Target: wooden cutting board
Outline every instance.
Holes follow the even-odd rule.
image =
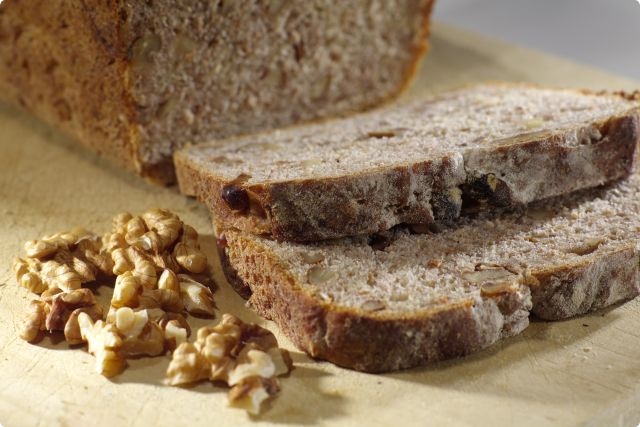
[[[132,361],[128,370],[111,381],[93,373],[93,358],[81,349],[68,349],[66,344],[47,339],[34,346],[17,337],[20,321],[30,295],[17,285],[10,270],[11,259],[20,254],[23,241],[81,224],[99,233],[106,232],[111,217],[120,211],[140,212],[156,205],[173,209],[203,234],[204,246],[215,264],[215,247],[207,212],[197,203],[179,195],[175,188],[157,188],[104,162],[24,114],[8,107],[0,107],[0,423],[5,427],[41,425],[52,426],[202,426],[279,425],[385,426],[389,425],[514,426],[567,426],[578,425],[637,426],[640,420],[640,299],[581,318],[555,323],[535,322],[519,337],[509,339],[477,355],[429,367],[384,375],[367,375],[312,361],[292,347],[289,341],[278,335],[284,346],[292,350],[296,368],[282,383],[283,389],[270,410],[255,421],[243,412],[225,407],[225,390],[204,384],[188,389],[165,387],[161,381],[169,359],[165,357]],[[433,48],[407,97],[467,83],[489,80],[508,80],[599,89],[633,89],[640,84],[559,59],[436,24],[431,41]],[[245,320],[259,320],[216,272],[219,288],[216,296],[220,309],[238,314]],[[273,323],[262,322],[277,332]]]

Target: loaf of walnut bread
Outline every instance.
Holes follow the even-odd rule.
[[[459,216],[462,199],[501,206],[512,206],[595,186],[629,175],[640,134],[640,102],[624,96],[540,88],[528,85],[490,84],[467,88],[340,120],[276,131],[188,148],[175,154],[176,168],[181,191],[203,200],[224,228],[235,228],[255,234],[269,234],[281,241],[309,241],[380,232],[400,223],[445,223]]]
[[[0,3],[0,99],[15,103],[117,163],[157,181],[168,182],[175,178],[170,154],[184,144],[359,111],[377,105],[394,96],[407,84],[425,48],[432,0],[358,0],[340,3],[326,0],[280,0],[258,1],[217,0],[139,1],[7,0]]]
[[[315,357],[357,370],[380,372],[417,366],[478,351],[505,337],[517,334],[527,326],[530,313],[547,320],[564,319],[635,297],[640,291],[640,174],[636,173],[625,181],[531,204],[525,210],[496,217],[485,212],[474,218],[463,218],[453,227],[434,233],[421,227],[399,228],[377,235],[306,244],[277,241],[229,229],[220,235],[220,251],[230,282],[243,294],[258,313],[276,322],[298,347]]]

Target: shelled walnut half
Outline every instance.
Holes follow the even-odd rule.
[[[79,289],[83,284],[94,281],[100,275],[110,275],[111,265],[110,256],[103,251],[98,237],[83,229],[76,228],[68,232],[57,233],[38,240],[32,240],[25,243],[24,248],[26,257],[15,259],[12,267],[20,284],[32,292],[39,294],[47,290],[59,289],[63,291],[68,291]]]
[[[77,344],[82,342],[79,338],[79,332],[76,319],[80,312],[84,312],[95,321],[101,319],[103,314],[103,309],[97,302],[92,292],[88,289],[77,289],[72,291],[52,293],[41,298],[30,302],[29,309],[25,317],[20,335],[24,340],[32,342],[37,339],[40,331],[64,331],[66,340],[71,344]]]

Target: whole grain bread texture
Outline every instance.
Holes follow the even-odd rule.
[[[20,106],[104,156],[157,182],[171,182],[175,178],[170,154],[183,145],[359,111],[375,106],[397,95],[409,81],[425,49],[432,0],[360,0],[336,3],[326,0],[218,1],[165,0],[141,1],[4,0],[0,5],[0,99]]]
[[[520,84],[482,84],[340,120],[237,138],[183,149],[175,154],[178,182],[183,193],[196,196],[205,203],[222,226],[257,234],[268,234],[281,241],[310,241],[381,232],[401,223],[447,223],[459,216],[463,200],[496,208],[511,207],[605,183],[629,175],[640,136],[640,102],[632,96],[549,89]]]
[[[299,348],[312,356],[349,368],[371,372],[383,372],[423,365],[440,360],[466,355],[486,347],[502,338],[517,334],[527,326],[530,313],[547,320],[565,319],[636,297],[640,292],[640,172],[613,184],[531,204],[523,210],[497,216],[482,213],[474,218],[461,218],[455,226],[434,233],[421,227],[398,227],[381,234],[306,244],[283,242],[234,230],[226,230],[220,236],[220,252],[229,280],[259,314],[274,321]]]

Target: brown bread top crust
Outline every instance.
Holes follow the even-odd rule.
[[[19,105],[100,154],[133,171],[163,184],[175,180],[171,153],[183,145],[295,123],[357,112],[378,105],[396,96],[408,83],[425,51],[432,0],[358,1],[334,5],[323,0],[279,2],[209,2],[197,1],[111,2],[56,0],[6,0],[0,7],[0,99]],[[378,67],[370,73],[371,56],[379,58]]]
[[[599,185],[629,175],[640,135],[640,109],[624,97],[568,91],[554,91],[523,85],[482,85],[339,121],[307,127],[299,127],[187,149],[176,153],[175,160],[180,188],[183,193],[196,196],[206,204],[223,228],[234,228],[257,234],[268,234],[281,241],[314,241],[383,231],[401,223],[447,223],[459,216],[462,200],[488,201],[493,206],[514,206]],[[494,130],[459,127],[469,122],[487,119],[475,109],[487,108],[488,100],[503,95],[505,105],[514,102],[514,109],[495,113],[494,122],[485,126]],[[461,129],[440,129],[442,117],[429,118],[435,112],[445,110],[445,105],[461,116],[454,125]],[[545,96],[551,104],[532,105],[532,114],[509,98],[518,96],[526,102],[528,92],[533,96]],[[562,115],[579,114],[590,102],[593,112],[573,121]],[[225,198],[231,193],[246,200],[243,206],[235,206]],[[574,101],[565,101],[563,97],[575,99],[575,112],[562,113],[573,106]],[[384,128],[385,123],[388,130],[374,134],[363,131]],[[475,129],[481,133],[474,142],[469,135]],[[349,154],[351,145],[363,154]],[[607,107],[606,112],[601,112],[597,103]],[[552,116],[544,121],[537,116]],[[559,104],[557,112],[553,100]]]

